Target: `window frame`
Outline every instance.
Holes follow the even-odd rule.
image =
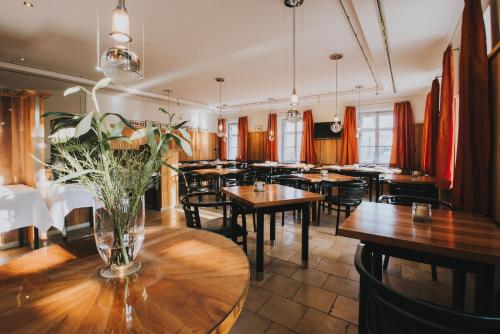
[[[227,160],[235,160],[237,159],[238,151],[238,122],[226,122],[226,127],[227,131],[226,135],[227,143]],[[231,148],[235,148],[235,152],[236,152],[234,156],[230,156]],[[233,142],[234,140],[234,146],[233,144],[232,146]]]
[[[283,163],[295,163],[300,162],[301,147],[302,135],[302,121],[287,121],[285,116],[278,116],[278,160]],[[296,158],[293,160],[285,160],[286,155],[284,151],[289,149],[293,150],[293,156]],[[293,145],[286,145],[285,138],[287,134],[293,136]],[[286,123],[290,123],[294,125],[292,131],[286,131]]]
[[[381,131],[385,131],[390,130],[394,135],[394,128],[393,124],[389,127],[380,127],[380,115],[389,115],[393,117],[393,110],[376,110],[374,111],[365,111],[359,113],[359,137],[368,132],[373,133],[375,138],[375,142],[374,146],[365,146],[361,145],[362,140],[358,140],[358,149],[360,153],[362,147],[374,147],[374,161],[361,161],[361,154],[360,157],[360,163],[365,164],[374,164],[380,166],[389,166],[390,161],[384,162],[383,163],[379,160],[380,156],[380,148],[382,147],[392,149],[392,141],[390,146],[384,145],[380,147],[380,135]],[[363,128],[362,123],[362,119],[367,116],[375,116],[375,128]]]

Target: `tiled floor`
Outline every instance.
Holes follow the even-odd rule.
[[[294,221],[291,214],[286,216],[285,225],[281,227],[281,217],[277,216],[276,244],[273,248],[269,244],[269,226],[267,220],[265,231],[265,271],[264,280],[259,282],[252,279],[245,307],[231,333],[357,333],[359,277],[353,264],[353,260],[358,241],[334,235],[334,215],[330,216],[323,214],[320,227],[310,226],[310,242],[309,269],[300,269],[301,231],[300,221]],[[449,305],[451,301],[451,274],[447,269],[438,268],[438,282],[432,282],[429,266],[395,258],[391,258],[389,267],[384,276],[384,281],[395,289],[412,297],[424,299],[440,304]],[[147,225],[185,226],[183,211],[178,209],[165,212],[149,212],[147,216]],[[253,268],[255,260],[255,236],[249,215],[249,240],[248,251],[249,261]],[[26,248],[6,251],[0,251],[0,263],[28,251]],[[91,232],[87,229],[69,233],[69,239]],[[204,212],[205,219],[218,215],[214,212]],[[60,238],[56,235],[50,237],[51,242],[59,242]]]

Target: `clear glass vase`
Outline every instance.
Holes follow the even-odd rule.
[[[141,265],[136,259],[143,243],[144,237],[145,207],[144,196],[137,198],[129,198],[123,199],[120,203],[108,206],[102,205],[94,207],[94,233],[97,249],[106,266],[100,269],[101,276],[108,278],[123,277],[136,272],[140,269]]]

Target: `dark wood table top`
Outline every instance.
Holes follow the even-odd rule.
[[[195,162],[191,163],[187,162],[178,164],[179,168],[201,167],[210,167],[218,165],[226,166],[229,165],[234,165],[241,164],[240,162],[234,161],[207,161],[205,162]]]
[[[319,183],[323,181],[338,182],[347,182],[352,181],[358,179],[355,177],[338,174],[330,173],[325,177],[324,177],[319,174],[300,174],[296,173],[298,174],[292,174],[292,175],[303,179],[311,183]]]
[[[0,332],[11,333],[131,333],[159,333],[163,332],[188,333],[228,332],[240,314],[247,296],[249,281],[249,266],[247,258],[240,248],[230,240],[216,234],[195,229],[158,227],[147,229],[143,248],[139,256],[142,266],[139,272],[124,279],[103,279],[97,271],[104,264],[97,253],[94,238],[87,238],[59,245],[54,245],[36,250],[0,266]]]
[[[246,169],[233,169],[223,168],[219,169],[215,168],[211,168],[207,169],[204,169],[194,170],[193,173],[203,175],[218,175],[222,176],[230,174],[236,174],[243,173],[247,171]]]
[[[337,166],[333,165],[331,166],[325,166],[319,167],[316,169],[323,170],[328,170],[334,173],[336,172],[343,173],[341,172],[354,173],[360,175],[378,175],[387,173],[388,169],[377,168],[367,167],[357,167],[357,168],[350,166]]]
[[[259,192],[254,191],[254,186],[235,186],[222,188],[222,192],[234,199],[252,208],[262,208],[279,206],[283,205],[298,204],[324,200],[324,196],[319,194],[276,184],[265,184],[265,191]]]
[[[250,165],[250,167],[261,168],[271,168],[290,169],[294,169],[307,168],[312,169],[316,166],[312,164],[296,163],[298,164],[287,164],[277,163],[279,164],[273,163],[254,163]]]
[[[401,248],[434,254],[481,263],[500,264],[500,228],[493,224],[492,220],[486,217],[458,211],[432,210],[432,221],[428,223],[412,222],[411,206],[404,206],[367,202],[363,202],[341,225],[339,229],[339,235],[353,238],[381,245]]]
[[[384,181],[390,181],[395,183],[410,184],[426,184],[431,185],[435,184],[435,177],[431,176],[414,176],[410,175],[394,174],[385,174],[384,177]]]

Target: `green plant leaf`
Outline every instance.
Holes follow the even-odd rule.
[[[171,134],[176,141],[176,143],[180,144],[180,145],[183,150],[188,156],[192,156],[192,150],[190,144],[184,139],[180,137],[175,134]]]
[[[121,122],[120,122],[116,124],[115,125],[112,129],[110,134],[112,137],[121,136],[123,130],[125,126],[125,123]]]
[[[182,136],[189,142],[191,142],[191,138],[189,132],[183,128],[180,128],[178,129]]]
[[[90,94],[92,93],[88,90],[80,86],[73,86],[75,87],[71,87],[65,90],[63,96],[65,96],[73,94],[78,92],[83,91],[88,94]]]
[[[63,112],[46,112],[40,117],[50,117],[69,118],[74,118],[81,117],[81,116],[76,114]]]
[[[144,128],[142,128],[135,131],[130,138],[130,140],[134,140],[142,138],[146,136],[146,129]]]
[[[136,128],[131,124],[129,120],[125,118],[121,115],[117,113],[104,113],[101,118],[101,120],[105,118],[110,116],[114,116],[118,117],[121,121],[122,122],[128,127],[134,130],[136,130]]]
[[[99,80],[93,88],[92,91],[95,94],[96,91],[100,89],[104,88],[108,86],[112,80],[111,78],[104,78],[100,80]]]
[[[92,173],[96,173],[98,171],[92,170],[84,170],[76,172],[63,176],[65,177],[58,178],[55,182],[58,183],[63,183],[66,181],[74,179],[82,176],[88,174]]]
[[[76,127],[75,136],[75,137],[79,137],[82,135],[87,133],[91,128],[94,112],[90,112],[80,121]]]
[[[180,123],[173,126],[170,127],[175,130],[179,129],[187,123],[188,123],[188,121],[184,121]]]

